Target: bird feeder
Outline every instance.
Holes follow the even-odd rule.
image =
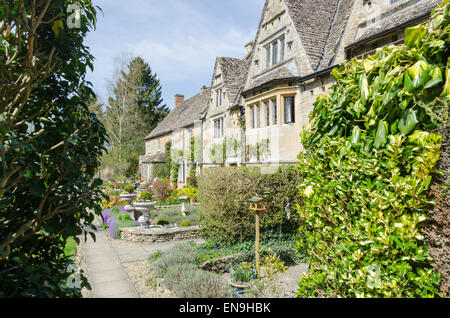
[[[266,211],[266,198],[271,192],[264,192],[263,196],[258,194],[254,197],[248,199],[249,205],[249,210],[254,211],[255,213],[255,250],[256,266],[256,270],[260,276],[260,251],[259,253],[260,247],[260,213]]]

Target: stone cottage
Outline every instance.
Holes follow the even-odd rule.
[[[170,140],[181,149],[187,149],[177,140],[186,140],[186,127],[191,127],[188,136],[199,135],[200,140],[197,144],[200,148],[195,161],[197,170],[218,165],[258,165],[269,168],[268,174],[278,165],[296,163],[298,154],[303,150],[300,138],[300,131],[308,122],[314,101],[335,83],[330,71],[337,66],[353,58],[363,58],[382,46],[402,43],[405,28],[422,22],[428,19],[433,8],[440,4],[441,0],[266,0],[254,41],[246,44],[246,56],[242,59],[217,57],[214,69],[210,89],[206,91],[205,104],[195,108],[196,112],[186,124],[179,116],[183,116],[177,106],[172,112],[146,139],[152,150],[158,139]],[[188,166],[185,160],[179,179],[183,184]],[[143,162],[157,159],[154,152],[148,152]],[[181,139],[173,136],[184,134]]]

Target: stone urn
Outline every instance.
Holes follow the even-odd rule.
[[[155,209],[156,203],[156,202],[145,201],[139,202],[139,201],[134,203],[134,219],[136,220],[140,220],[140,223],[144,225],[147,228],[149,228],[150,220],[150,211]],[[142,219],[145,222],[141,222]]]
[[[120,194],[120,198],[124,201],[128,203],[127,204],[125,207],[125,211],[129,213],[131,213],[134,211],[134,207],[131,204],[133,201],[137,199],[137,195],[136,193],[132,193],[122,192],[124,193]]]
[[[187,216],[186,213],[186,202],[189,198],[186,196],[183,195],[177,198],[182,201],[182,205],[181,210],[183,216],[185,217]]]

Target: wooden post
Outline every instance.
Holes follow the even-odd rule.
[[[255,240],[255,249],[256,265],[256,269],[259,277],[260,275],[260,218],[259,211],[256,211],[255,217],[256,221],[256,231]]]

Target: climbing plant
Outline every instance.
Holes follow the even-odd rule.
[[[297,207],[302,222],[298,247],[309,252],[310,269],[299,282],[297,297],[438,297],[440,275],[431,267],[432,261],[420,230],[427,222],[427,211],[434,202],[427,199],[427,191],[440,155],[442,136],[434,132],[438,126],[448,122],[449,90],[449,37],[450,3],[445,0],[441,6],[433,11],[430,22],[406,29],[404,45],[384,47],[365,59],[354,59],[331,72],[337,82],[328,93],[319,97],[310,116],[310,123],[300,135],[307,152],[300,154],[298,168],[304,178],[299,188],[303,203]]]

